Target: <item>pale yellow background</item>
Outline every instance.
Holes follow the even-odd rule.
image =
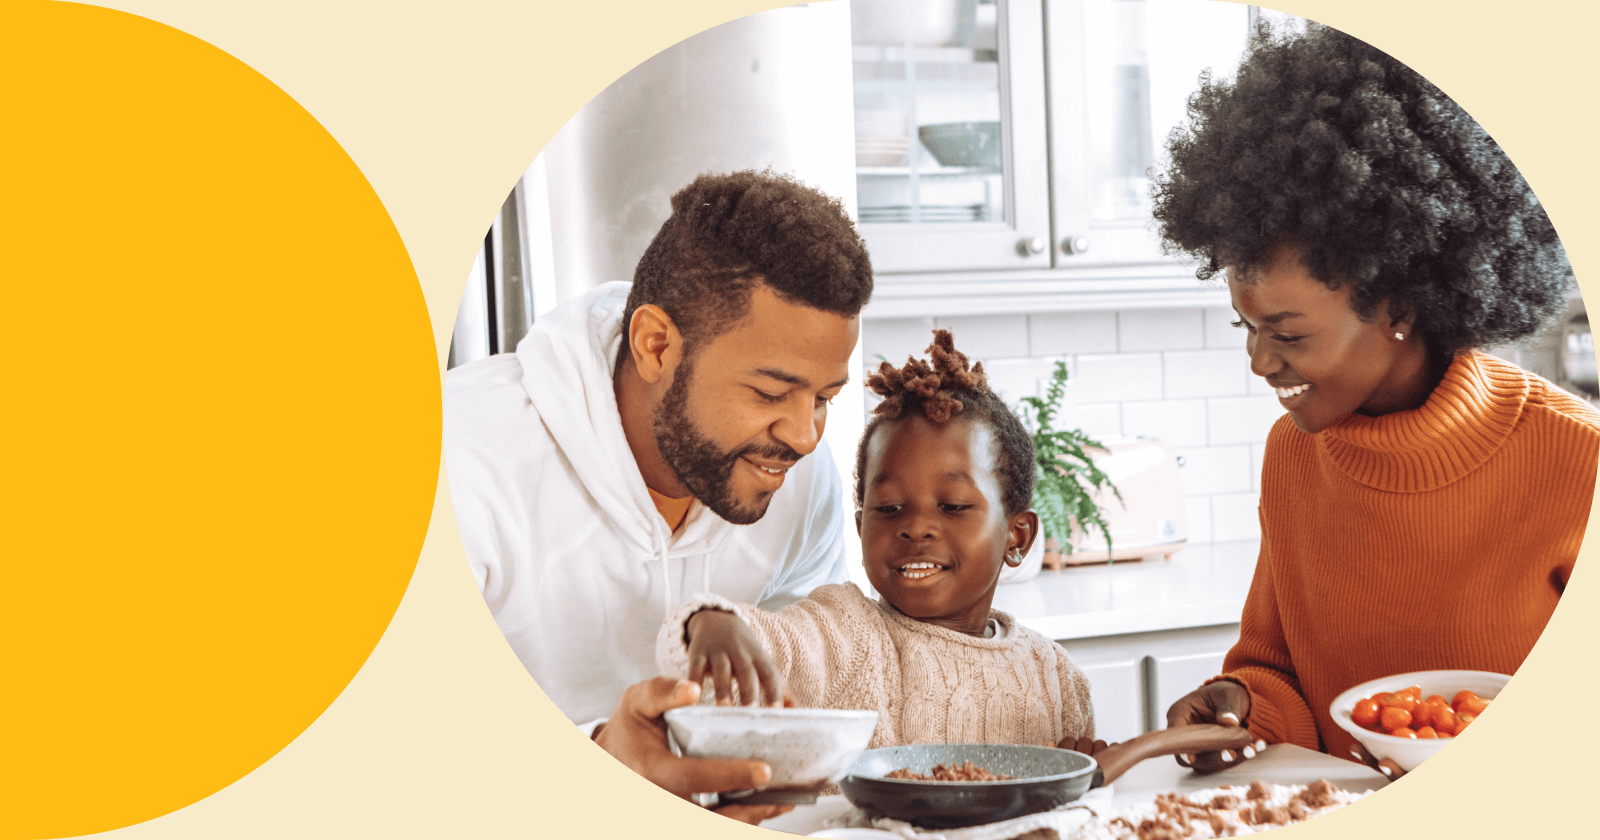
[[[178,27],[226,50],[281,86],[323,123],[369,177],[411,251],[434,321],[441,361],[465,276],[490,218],[522,170],[561,123],[612,79],[659,49],[725,20],[780,4],[755,0],[716,2],[397,2],[393,0],[126,0],[106,4]],[[180,812],[102,836],[123,839],[162,837],[770,837],[698,812],[639,781],[584,741],[545,700],[497,634],[468,571],[442,490],[412,586],[375,654],[327,713],[277,756],[234,785]],[[1594,37],[1600,13],[1586,3],[1533,4],[1533,12],[1486,2],[1317,2],[1282,2],[1279,7],[1338,26],[1399,56],[1458,99],[1506,146],[1550,211],[1581,279],[1594,262],[1592,197],[1600,186],[1590,151]],[[1296,837],[1375,836],[1500,836],[1540,828],[1556,835],[1579,831],[1564,824],[1594,796],[1587,783],[1598,738],[1588,702],[1596,695],[1594,544],[1589,545],[1547,635],[1496,708],[1445,761],[1431,763],[1383,796],[1292,831]]]

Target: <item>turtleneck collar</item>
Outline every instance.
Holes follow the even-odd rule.
[[[1488,460],[1514,431],[1528,398],[1530,383],[1522,369],[1494,357],[1476,351],[1455,356],[1444,376],[1421,408],[1374,417],[1355,414],[1317,434],[1317,447],[1343,473],[1358,483],[1380,490],[1396,492],[1422,492],[1437,489],[1462,478]]]

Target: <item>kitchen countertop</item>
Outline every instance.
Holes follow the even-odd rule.
[[[1111,785],[1111,807],[1118,808],[1151,802],[1158,793],[1172,792],[1185,793],[1227,785],[1246,786],[1257,780],[1286,785],[1304,784],[1324,779],[1343,789],[1354,792],[1375,790],[1388,784],[1384,777],[1366,766],[1288,744],[1270,745],[1257,757],[1215,775],[1201,776],[1181,767],[1170,757],[1149,759],[1135,766]],[[826,828],[830,820],[841,817],[852,809],[843,795],[820,797],[815,804],[799,806],[792,812],[762,823],[763,828],[795,834],[806,834]]]
[[[1022,624],[1056,641],[1237,623],[1252,578],[1259,547],[1258,539],[1187,546],[1168,560],[1157,556],[1143,560],[1043,570],[1031,580],[999,585],[992,606],[1013,615]]]

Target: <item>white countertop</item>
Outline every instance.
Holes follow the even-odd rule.
[[[1374,790],[1387,785],[1387,779],[1366,766],[1288,744],[1271,745],[1257,757],[1217,774],[1203,777],[1181,767],[1170,757],[1153,758],[1136,765],[1110,786],[1112,808],[1151,802],[1157,794],[1167,792],[1185,793],[1227,785],[1246,786],[1257,780],[1286,785],[1307,784],[1322,778],[1351,793]],[[797,807],[794,811],[763,823],[761,827],[796,834],[805,834],[821,830],[852,809],[843,795],[820,797],[816,803]]]
[[[1044,570],[1031,580],[999,585],[992,607],[1011,614],[1022,624],[1056,641],[1237,623],[1253,574],[1260,542],[1251,540],[1188,546],[1167,560],[1158,556],[1141,560]]]

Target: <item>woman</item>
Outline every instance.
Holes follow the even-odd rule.
[[[1241,622],[1241,639],[1225,659],[1224,673],[1173,704],[1168,725],[1237,721],[1268,742],[1286,742],[1372,762],[1328,714],[1335,695],[1366,680],[1412,670],[1467,669],[1514,673],[1534,644],[1565,588],[1587,521],[1600,449],[1600,414],[1534,375],[1476,350],[1530,336],[1563,306],[1572,275],[1555,232],[1527,185],[1491,138],[1447,96],[1396,60],[1335,30],[1314,25],[1302,37],[1259,30],[1235,82],[1206,80],[1190,103],[1191,127],[1171,140],[1172,168],[1157,182],[1155,214],[1169,249],[1197,256],[1202,280],[1225,272],[1254,373],[1267,379],[1287,412],[1268,436],[1261,483],[1262,550]],[[1240,760],[1230,752],[1192,756],[1194,769],[1209,773]]]

